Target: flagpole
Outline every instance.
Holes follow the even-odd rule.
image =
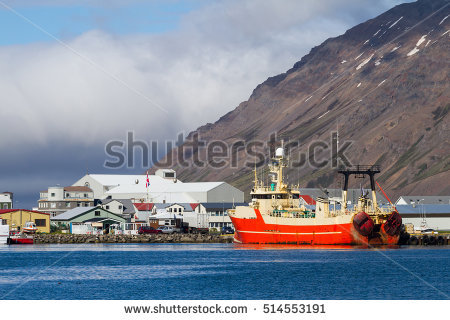
[[[149,182],[148,169],[147,171],[146,185],[147,193],[147,203],[149,203],[149,188],[148,190],[149,186]]]

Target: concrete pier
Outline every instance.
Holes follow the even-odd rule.
[[[450,245],[450,233],[428,234],[424,234],[418,233],[410,234],[406,233],[401,235],[400,241],[399,241],[401,245],[409,245],[414,246],[418,245],[423,246],[431,246]]]

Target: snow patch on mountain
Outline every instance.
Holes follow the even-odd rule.
[[[360,64],[356,67],[356,70],[358,70],[368,63],[372,58],[375,55],[373,54],[368,58],[366,59]]]
[[[427,35],[423,35],[418,41],[416,44],[416,47],[418,47],[424,42]]]
[[[408,53],[407,56],[411,56],[417,53],[418,51],[419,53],[419,49],[416,47]]]

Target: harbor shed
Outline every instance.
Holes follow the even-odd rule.
[[[414,195],[412,196],[400,196],[396,202],[395,201],[395,205],[428,205],[432,204],[437,205],[446,205],[444,204],[450,205],[450,196],[428,196]]]
[[[74,226],[85,225],[89,225],[96,228],[98,230],[107,230],[111,225],[125,223],[127,219],[121,215],[113,213],[98,206],[96,207],[79,207],[65,212],[55,217],[51,218],[51,221],[55,223],[60,225],[65,224],[70,227],[71,233],[74,229]],[[78,226],[76,229],[80,229]]]
[[[2,225],[9,225],[11,230],[15,230],[20,232],[23,228],[26,222],[34,222],[37,228],[37,232],[50,233],[50,214],[42,212],[30,210],[22,209],[5,209],[0,211],[0,219],[2,219]]]
[[[409,223],[413,224],[415,230],[426,229],[430,228],[436,230],[444,231],[450,230],[450,204],[422,204],[420,205],[397,205],[396,208],[401,215],[403,224],[407,224]]]

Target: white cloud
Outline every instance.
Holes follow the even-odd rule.
[[[124,138],[127,130],[136,130],[138,139],[174,138],[178,131],[188,132],[207,122],[212,122],[248,98],[255,86],[269,77],[287,70],[314,46],[331,36],[336,36],[355,24],[382,12],[390,7],[392,3],[354,0],[338,1],[264,1],[248,0],[244,1],[220,1],[207,5],[184,16],[179,30],[161,35],[116,36],[100,31],[90,31],[67,42],[71,48],[95,62],[98,67],[93,66],[60,44],[35,44],[0,47],[0,82],[1,108],[0,147],[24,146],[31,144],[47,146],[51,143],[82,143],[86,145],[104,144],[109,139]],[[162,112],[154,105],[119,82],[113,79],[110,75],[118,78],[167,110],[168,114]]]

